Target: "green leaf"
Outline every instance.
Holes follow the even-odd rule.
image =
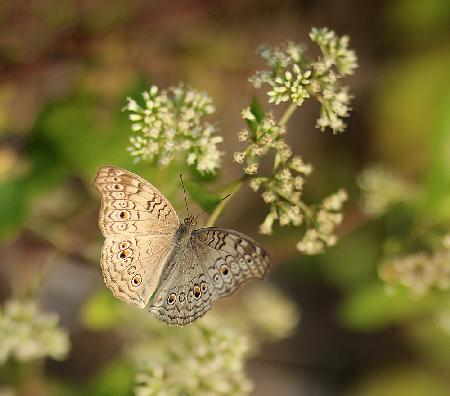
[[[256,120],[250,120],[246,119],[246,122],[249,127],[253,133],[256,133],[258,126],[262,121],[264,119],[265,113],[261,105],[255,96],[253,96],[252,101],[250,105],[250,111],[254,116]]]
[[[0,215],[1,219],[0,228],[0,239],[9,237],[17,232],[24,221],[26,217],[27,201],[27,197],[25,193],[25,186],[23,180],[11,180],[1,183],[0,184]]]
[[[449,153],[450,143],[450,113],[448,110],[450,107],[450,89],[447,89],[447,94],[439,104],[439,110],[436,111],[438,115],[434,121],[430,126],[431,131],[429,144],[430,148],[430,165],[427,173],[426,182],[427,187],[424,205],[424,209],[427,216],[431,215],[443,221],[450,221],[450,157]],[[445,85],[450,87],[450,77]]]
[[[88,299],[82,308],[80,315],[81,316],[80,320],[86,328],[97,331],[111,329],[120,325],[122,318],[120,310],[120,306],[117,299],[115,299],[109,291],[104,288],[102,288]]]
[[[350,396],[448,396],[449,382],[445,375],[439,375],[437,369],[433,372],[422,367],[412,365],[389,367],[385,365],[380,371],[370,372],[368,377],[364,378],[345,395]]]
[[[264,119],[265,115],[265,113],[260,103],[256,97],[254,96],[253,96],[250,108],[251,113],[255,116],[257,122],[259,123]]]
[[[387,293],[384,285],[380,282],[370,283],[350,293],[344,301],[339,312],[339,317],[344,325],[355,330],[364,331],[372,331],[380,329],[390,325],[432,310],[442,302],[442,295],[437,292],[431,292],[423,296],[414,296],[409,289],[398,287],[392,295]]]
[[[134,381],[134,375],[132,367],[128,364],[126,362],[124,358],[120,358],[108,364],[95,378],[93,382],[86,386],[86,391],[82,394],[99,396],[120,395],[131,395],[132,393]]]
[[[129,136],[129,124],[126,113],[120,112],[120,106],[114,107],[103,107],[98,98],[79,95],[49,106],[40,116],[33,131],[35,143],[44,142],[52,148],[67,168],[89,178],[93,175],[96,169],[101,165],[110,164],[127,167],[131,166],[133,159],[127,151]]]
[[[324,275],[330,282],[345,290],[346,289],[374,279],[376,275],[376,268],[379,258],[379,246],[374,238],[376,230],[373,227],[367,226],[361,228],[356,232],[341,238],[337,244],[323,255],[323,269]]]

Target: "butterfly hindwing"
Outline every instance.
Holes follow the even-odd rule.
[[[101,256],[101,264],[102,272],[105,283],[115,296],[123,301],[134,305],[140,308],[144,308],[147,304],[150,297],[156,289],[163,267],[172,245],[172,238],[168,238],[167,235],[155,234],[138,235],[132,234],[121,234],[107,237],[104,243]]]
[[[204,315],[219,298],[233,294],[244,281],[253,278],[264,278],[270,265],[270,258],[264,249],[250,238],[237,232],[218,228],[203,228],[192,232],[191,239],[185,250],[168,260],[167,267],[172,265],[173,269],[166,277],[157,291],[151,304],[150,311],[159,319],[171,325],[185,325]]]

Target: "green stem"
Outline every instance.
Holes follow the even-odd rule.
[[[298,107],[297,104],[293,103],[292,102],[284,112],[281,117],[279,123],[280,126],[285,126],[291,116],[297,108]]]
[[[230,185],[225,191],[225,193],[229,194],[229,197],[218,204],[209,218],[206,225],[208,227],[212,227],[224,209],[227,204],[232,198],[239,190],[247,178],[247,174],[245,176],[230,184]]]

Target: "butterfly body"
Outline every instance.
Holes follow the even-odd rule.
[[[195,229],[196,222],[194,216],[189,216],[181,223],[172,206],[155,187],[140,177],[125,170],[106,165],[98,170],[94,185],[99,192],[102,200],[99,217],[99,224],[105,239],[101,259],[101,264],[104,280],[115,296],[126,302],[141,308],[146,307],[151,299],[149,310],[159,319],[170,325],[185,325],[204,315],[219,298],[233,294],[244,281],[253,278],[264,278],[270,265],[270,259],[264,248],[248,237],[235,231],[213,227]]]

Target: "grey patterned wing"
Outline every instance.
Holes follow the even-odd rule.
[[[193,232],[188,247],[168,260],[167,267],[162,277],[162,284],[155,294],[150,310],[158,319],[172,325],[182,326],[192,322],[206,313],[219,298],[233,294],[244,281],[253,278],[264,278],[270,265],[270,259],[265,249],[248,237],[235,231],[213,228],[203,228]]]
[[[249,279],[256,278],[264,279],[270,266],[271,261],[269,255],[262,246],[247,236],[232,230],[227,230],[219,228],[204,228],[193,231],[192,239],[197,251],[202,252],[202,263],[210,279],[212,280],[215,291],[221,296],[228,296],[234,293],[242,283]]]
[[[218,297],[210,283],[210,281],[192,247],[189,244],[185,249],[172,255],[168,260],[161,279],[161,284],[155,294],[149,309],[157,319],[171,325],[183,326],[193,321],[202,315],[211,308],[214,302]]]

